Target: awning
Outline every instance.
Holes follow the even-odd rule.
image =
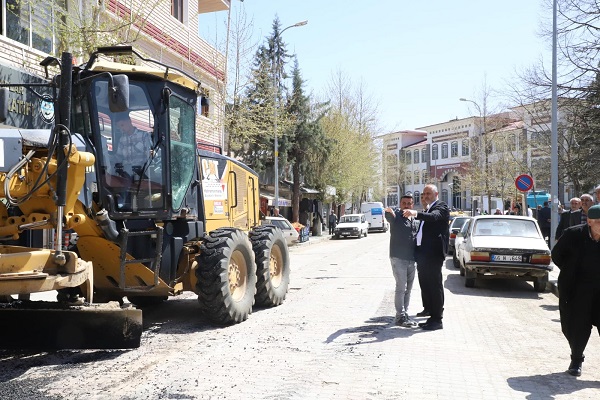
[[[278,200],[279,200],[279,206],[277,207],[292,207],[291,200],[284,198],[280,196]],[[274,200],[274,196],[271,195],[264,192],[260,192],[260,197],[266,198],[268,202],[268,206],[273,206]]]

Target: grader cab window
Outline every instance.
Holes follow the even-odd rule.
[[[170,146],[171,154],[170,159],[171,181],[171,188],[173,196],[173,209],[179,209],[182,203],[192,178],[194,171],[192,167],[195,162],[195,111],[193,107],[179,98],[173,95],[169,101],[169,120]]]

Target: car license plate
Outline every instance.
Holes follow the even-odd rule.
[[[349,234],[349,232],[343,232],[342,235],[344,236],[348,236]]]
[[[492,261],[507,262],[522,262],[522,256],[520,255],[492,255]]]

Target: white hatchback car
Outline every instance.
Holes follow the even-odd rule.
[[[282,231],[288,245],[289,246],[297,242],[299,234],[289,221],[285,217],[266,216],[260,225],[272,225],[278,227]]]
[[[336,226],[334,236],[337,239],[344,237],[355,236],[358,238],[362,238],[363,234],[366,238],[367,237],[370,224],[367,221],[365,214],[346,214],[340,218],[339,222]]]

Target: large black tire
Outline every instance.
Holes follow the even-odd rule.
[[[256,288],[256,271],[255,258],[250,241],[245,233],[235,228],[221,228],[210,232],[200,247],[200,254],[195,257],[198,264],[196,271],[198,300],[202,310],[210,319],[219,324],[228,325],[241,322],[247,319],[252,310]]]
[[[460,268],[460,263],[457,257],[456,258],[456,253],[454,253],[453,256],[453,266],[456,268]]]
[[[541,293],[546,291],[549,280],[549,276],[547,272],[543,277],[535,277],[533,282],[534,290],[537,292],[541,292]]]
[[[465,270],[465,286],[470,288],[474,288],[477,275],[478,274],[474,271],[470,270]]]
[[[271,226],[260,226],[250,232],[250,239],[255,256],[257,269],[257,289],[255,299],[257,304],[265,306],[277,306],[283,303],[288,291],[290,276],[290,260],[288,247],[282,232],[278,228]]]

